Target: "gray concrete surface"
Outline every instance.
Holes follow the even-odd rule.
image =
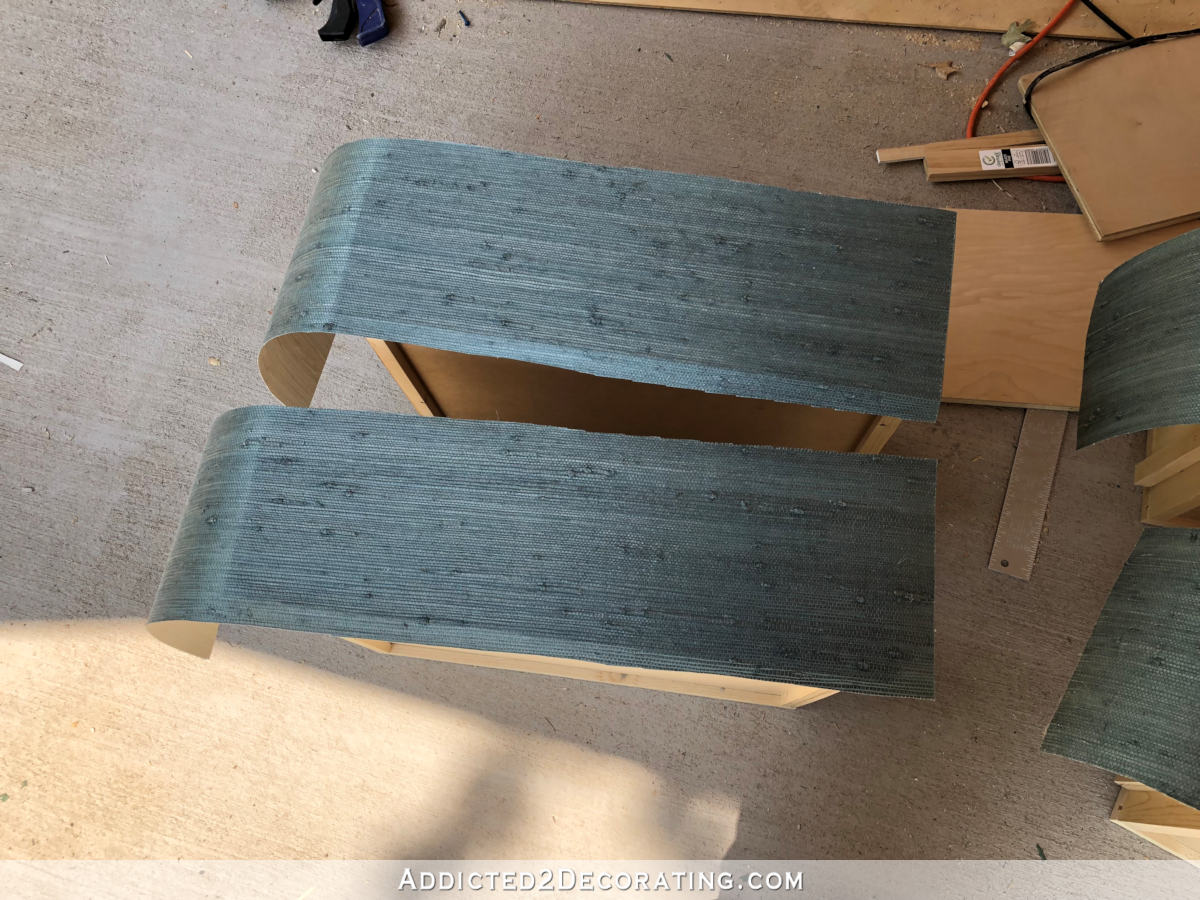
[[[402,0],[392,38],[371,49],[317,42],[319,16],[304,0],[71,4],[10,0],[0,18],[0,298],[0,351],[26,363],[21,374],[0,368],[0,487],[5,518],[0,546],[0,854],[9,857],[368,857],[509,856],[1008,857],[1141,857],[1161,854],[1105,820],[1115,791],[1107,774],[1040,753],[1037,746],[1108,590],[1137,535],[1133,440],[1064,453],[1037,572],[1028,585],[985,570],[1021,414],[947,406],[937,426],[904,426],[891,451],[939,457],[938,700],[924,703],[839,695],[802,711],[780,711],[525,675],[386,658],[322,637],[228,628],[212,661],[192,660],[155,643],[141,629],[210,421],[226,407],[271,401],[255,370],[255,354],[322,158],[341,141],[372,134],[447,139],[593,161],[728,176],[797,188],[921,204],[1060,211],[1074,208],[1064,187],[1023,183],[928,186],[915,166],[885,171],[872,160],[874,147],[959,135],[972,94],[1004,57],[994,36],[582,6],[525,0],[462,0],[473,27],[456,20],[457,1]],[[317,404],[401,410],[407,405],[363,345],[339,341]],[[998,95],[986,129],[1025,127],[1010,83]],[[946,82],[918,64],[949,59],[964,70]],[[1066,58],[1081,44],[1049,46],[1041,59]]]

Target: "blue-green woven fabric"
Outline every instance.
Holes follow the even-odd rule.
[[[448,143],[376,139],[344,145],[324,165],[274,312],[267,340],[291,333],[337,332],[566,368],[589,374],[721,394],[933,421],[940,401],[955,229],[953,212],[804,193],[716,178],[594,165]]]
[[[1200,808],[1200,530],[1151,527],[1144,532],[1111,593],[1062,702],[1046,734],[1043,749],[1136,779],[1186,804]]]
[[[626,436],[513,423],[421,418],[348,411],[255,407],[227,412],[214,424],[150,619],[246,624],[401,642],[563,657],[609,664],[740,676],[880,695],[930,697],[933,690],[933,606],[935,461]]]
[[[1086,344],[1078,434],[1079,448],[1115,436],[1172,425],[1200,423],[1200,230],[1186,233],[1144,252],[1120,266],[1102,281],[1092,312]]]

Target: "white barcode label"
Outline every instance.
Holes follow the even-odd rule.
[[[1055,166],[1056,162],[1049,147],[1045,145],[979,151],[981,169],[988,170],[1010,169],[1043,166]]]

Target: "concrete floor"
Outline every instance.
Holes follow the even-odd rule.
[[[923,857],[1028,857],[1127,858],[1162,854],[1105,820],[1115,791],[1106,773],[1040,753],[1038,744],[1104,599],[1137,535],[1133,440],[1063,454],[1037,572],[1028,585],[985,570],[1020,420],[1019,411],[946,407],[937,426],[905,425],[890,451],[938,457],[938,700],[929,703],[839,695],[803,711],[781,711],[548,678],[381,657],[326,637],[230,628],[207,663],[157,645],[141,629],[211,420],[229,406],[272,402],[255,369],[256,351],[324,154],[350,138],[385,135],[455,140],[610,164],[648,166],[915,204],[1058,211],[1074,209],[1062,186],[1023,183],[928,186],[916,166],[885,170],[872,159],[875,147],[959,135],[972,94],[1004,57],[994,36],[503,0],[406,0],[391,8],[393,37],[371,49],[317,42],[319,16],[307,2],[157,3],[153,13],[109,0],[71,5],[9,0],[0,27],[0,231],[1,351],[27,364],[21,373],[0,369],[0,482],[6,522],[0,542],[0,795],[0,855],[7,857]],[[361,342],[338,342],[317,404],[406,411],[406,403]],[[997,96],[986,130],[1026,127],[1010,83]],[[949,59],[964,69],[946,82],[918,64]],[[1081,44],[1062,41],[1041,54],[1048,61],[1079,53]]]

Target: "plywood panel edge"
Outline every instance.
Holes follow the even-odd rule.
[[[916,0],[900,3],[877,0],[570,0],[584,3],[760,16],[825,20],[838,22],[976,31],[1005,32],[1015,17],[1011,9],[991,4],[950,4]],[[1105,10],[1135,34],[1180,30],[1195,23],[1188,10],[1147,0],[1114,0]],[[1116,41],[1119,36],[1081,5],[1069,14],[1055,31],[1053,37]],[[1043,1],[1034,9],[1024,8],[1021,13],[1044,23],[1062,6],[1058,0]]]

